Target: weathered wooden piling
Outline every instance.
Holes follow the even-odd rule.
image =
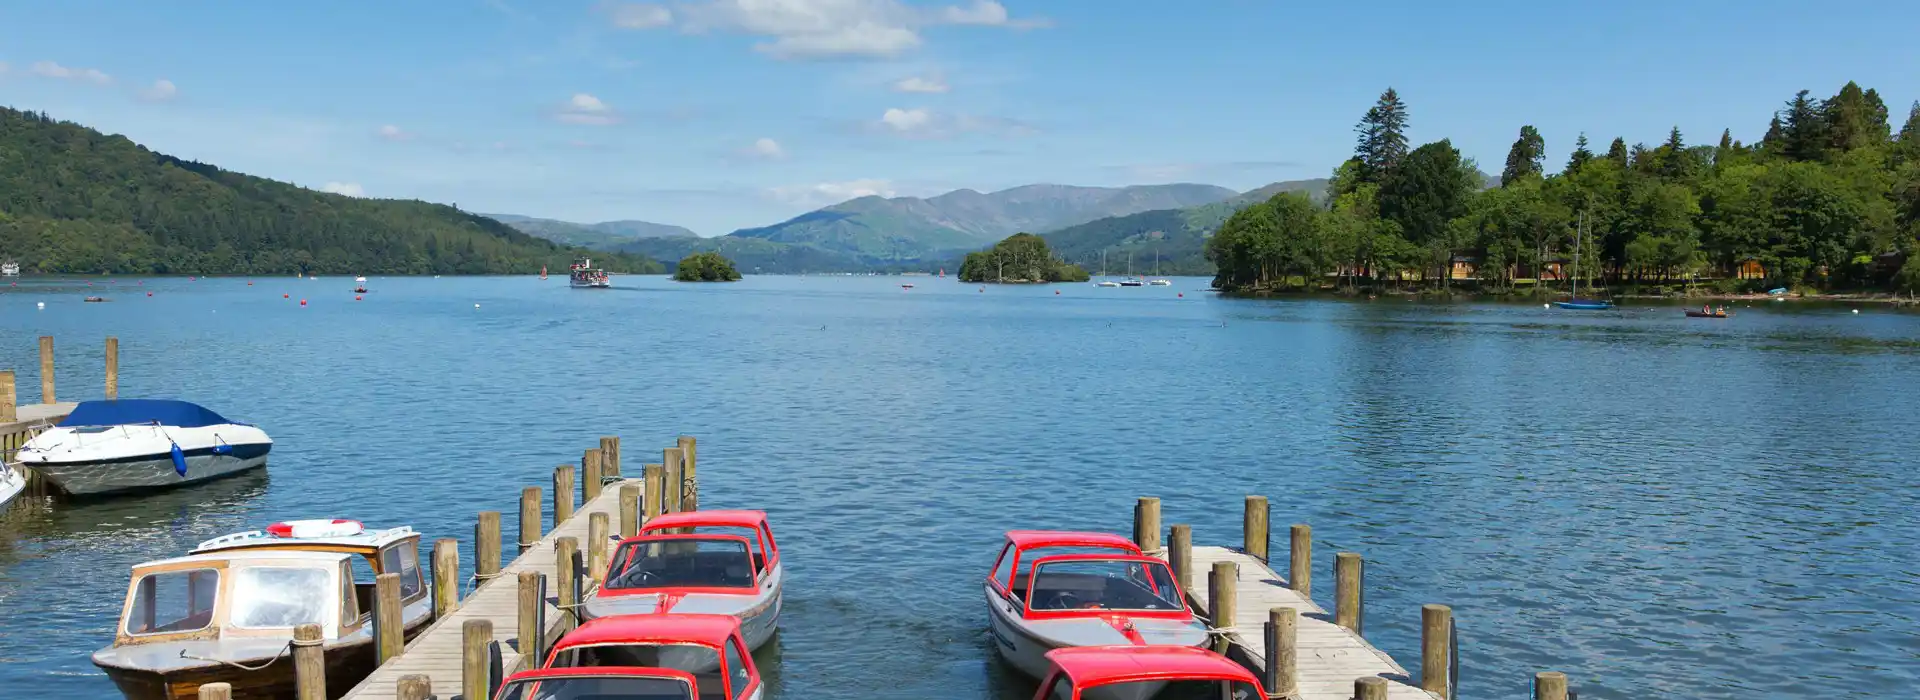
[[[1243,546],[1246,553],[1262,561],[1268,561],[1269,541],[1269,506],[1268,497],[1250,495],[1245,498],[1245,509],[1243,519]]]
[[[545,605],[544,590],[544,575],[537,571],[523,570],[518,575],[517,624],[518,635],[516,645],[519,652],[528,658],[544,661],[541,622],[543,609]]]
[[[450,538],[441,538],[434,542],[432,554],[433,606],[435,619],[441,619],[453,612],[459,604],[459,587],[458,540]]]
[[[677,445],[681,452],[682,465],[681,512],[693,512],[698,511],[699,494],[697,468],[697,450],[696,439],[692,436],[682,435],[677,438]]]
[[[1168,555],[1169,565],[1178,583],[1182,590],[1193,590],[1192,571],[1192,550],[1191,525],[1175,524],[1170,529],[1170,546]]]
[[[650,521],[664,513],[664,495],[666,479],[664,464],[645,464],[643,468],[643,524]]]
[[[594,512],[589,515],[587,574],[595,586],[604,582],[604,576],[608,560],[609,528],[609,515],[604,512]]]
[[[560,465],[554,469],[553,480],[554,521],[556,529],[562,523],[571,518],[575,505],[575,465]]]
[[[1305,524],[1296,524],[1291,526],[1290,539],[1290,561],[1289,580],[1290,588],[1305,598],[1311,598],[1312,546],[1311,527]]]
[[[556,597],[562,618],[559,622],[558,633],[562,634],[573,629],[578,623],[577,605],[581,602],[575,597],[576,585],[579,573],[574,563],[576,554],[579,550],[577,538],[571,537],[560,537],[555,540],[556,577],[553,583],[556,589]]]
[[[1549,671],[1536,673],[1534,680],[1534,699],[1539,700],[1569,700],[1568,677],[1562,672]]]
[[[422,674],[410,674],[401,677],[396,683],[395,694],[397,700],[433,700],[430,677]]]
[[[1227,636],[1235,626],[1238,582],[1238,567],[1234,562],[1220,561],[1213,564],[1208,580],[1209,609],[1210,626],[1217,631],[1214,646],[1216,652],[1225,654],[1231,644]]]
[[[490,697],[490,657],[488,646],[493,636],[492,622],[486,618],[467,619],[462,626],[462,697],[476,699]]]
[[[321,626],[313,623],[296,625],[291,646],[296,678],[296,700],[328,700],[326,685],[326,665],[323,646],[324,640]]]
[[[1274,607],[1269,610],[1269,617],[1265,627],[1265,665],[1262,680],[1267,689],[1269,698],[1296,698],[1299,694],[1298,654],[1297,650],[1298,628],[1298,609],[1290,607]]]
[[[56,404],[54,365],[54,340],[52,336],[40,336],[39,341],[39,353],[43,404]]]
[[[11,370],[0,370],[0,423],[9,423],[17,421],[17,393],[15,372]]]
[[[501,514],[497,511],[483,511],[478,514],[475,529],[475,576],[483,581],[499,573],[501,566]]]
[[[670,513],[680,512],[683,504],[681,491],[684,486],[684,467],[683,454],[679,447],[663,449],[663,462],[666,478],[665,487],[663,491],[663,512]]]
[[[1134,527],[1133,540],[1142,551],[1150,555],[1158,552],[1161,547],[1161,506],[1160,499],[1156,497],[1141,497],[1137,499],[1134,514]]]
[[[1439,696],[1443,700],[1450,700],[1449,675],[1449,652],[1452,627],[1452,614],[1449,606],[1437,604],[1426,604],[1422,609],[1420,687]]]
[[[620,486],[619,501],[620,528],[619,533],[622,539],[637,535],[640,515],[639,511],[641,494],[641,487],[637,484],[627,483]]]
[[[1335,571],[1336,598],[1335,603],[1335,623],[1357,634],[1363,634],[1362,586],[1363,566],[1361,555],[1354,552],[1340,552],[1336,554]]]
[[[604,436],[599,439],[603,471],[605,476],[618,478],[623,476],[621,469],[619,455],[619,436]]]
[[[536,486],[523,487],[520,500],[518,550],[522,556],[534,546],[543,535],[543,527],[541,507],[541,488]]]
[[[197,700],[230,700],[232,696],[232,689],[230,684],[225,682],[214,682],[201,685],[197,690]]]
[[[1357,678],[1354,683],[1354,700],[1387,700],[1389,686],[1386,679],[1376,676]]]
[[[584,450],[581,465],[583,477],[583,501],[589,502],[598,497],[601,491],[604,472],[603,456],[598,448]]]
[[[379,574],[375,578],[375,593],[374,630],[376,650],[376,665],[382,665],[402,652],[404,644],[404,628],[400,592],[400,574],[393,572]]]
[[[117,337],[110,336],[106,338],[104,351],[105,363],[104,398],[108,400],[117,399],[119,362],[119,343]]]

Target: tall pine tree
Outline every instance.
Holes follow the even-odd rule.
[[[1529,176],[1540,176],[1543,172],[1543,161],[1545,154],[1545,146],[1543,138],[1533,125],[1523,125],[1517,139],[1510,149],[1501,177],[1502,187],[1515,183]]]
[[[1864,92],[1864,98],[1870,111],[1870,119],[1875,128],[1875,135],[1881,143],[1891,139],[1890,113],[1884,101],[1875,89],[1869,88]]]
[[[1782,127],[1784,156],[1794,160],[1807,161],[1819,160],[1824,154],[1829,142],[1827,125],[1823,106],[1819,100],[1808,97],[1810,90],[1801,90],[1788,102]]]
[[[1785,128],[1777,111],[1770,120],[1769,127],[1760,144],[1761,150],[1777,155],[1784,152],[1786,145]]]
[[[1681,132],[1677,126],[1672,127],[1668,141],[1658,149],[1659,170],[1662,175],[1669,178],[1678,179],[1688,177],[1692,172],[1692,154],[1687,151],[1683,141]]]
[[[1383,181],[1404,158],[1408,152],[1406,130],[1408,119],[1406,107],[1394,89],[1389,87],[1381,96],[1375,106],[1369,109],[1356,129],[1358,133],[1355,155],[1359,162],[1358,174],[1360,182],[1377,184]]]
[[[1628,149],[1622,137],[1616,137],[1611,144],[1607,155],[1607,159],[1613,162],[1623,171],[1627,169],[1630,165],[1629,154]]]
[[[1589,148],[1588,140],[1582,131],[1576,141],[1576,146],[1571,155],[1565,170],[1567,174],[1575,173],[1594,159],[1594,155]]]
[[[1827,134],[1827,148],[1842,152],[1879,144],[1884,141],[1885,122],[1884,116],[1878,126],[1874,125],[1875,110],[1861,89],[1855,82],[1849,81],[1835,96],[1825,102],[1822,110]]]

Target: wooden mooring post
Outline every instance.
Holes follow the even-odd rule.
[[[117,337],[110,336],[106,338],[104,351],[105,361],[104,398],[108,400],[117,400],[119,361],[119,343]]]
[[[462,697],[477,699],[490,697],[490,658],[488,646],[493,636],[492,621],[483,618],[465,620],[462,625]]]
[[[1354,683],[1354,700],[1387,700],[1389,686],[1386,679],[1378,676],[1357,678]]]
[[[501,514],[497,511],[483,511],[478,514],[475,529],[475,577],[482,582],[498,574],[501,568]]]
[[[201,685],[197,690],[197,700],[230,700],[232,696],[232,688],[230,684],[225,682],[214,682]]]
[[[381,573],[375,577],[375,608],[373,617],[376,654],[376,665],[383,665],[401,653],[404,646],[404,625],[400,595],[400,576],[397,572]]]
[[[663,449],[663,462],[665,473],[665,487],[662,492],[663,504],[663,512],[670,513],[680,512],[683,504],[681,490],[684,485],[684,465],[682,451],[677,447]]]
[[[1151,556],[1160,552],[1161,546],[1161,506],[1160,499],[1156,497],[1140,497],[1137,501],[1134,514],[1134,530],[1133,539],[1143,552]]]
[[[544,526],[542,521],[541,500],[541,489],[535,485],[522,488],[519,511],[518,553],[523,555],[535,545],[542,536]]]
[[[326,664],[323,645],[324,641],[323,632],[319,624],[308,623],[296,626],[291,644],[296,677],[296,700],[328,700],[326,685]]]
[[[39,353],[42,393],[42,404],[56,404],[54,365],[54,340],[52,336],[40,336],[39,341]]]
[[[641,489],[639,484],[627,483],[621,486],[618,506],[620,518],[619,535],[623,539],[635,536],[639,529]]]
[[[572,630],[578,623],[577,607],[580,602],[575,594],[577,589],[578,570],[575,565],[575,555],[579,552],[577,539],[573,537],[560,537],[555,540],[556,576],[553,583],[556,588],[556,598],[562,618],[557,626],[559,635]]]
[[[682,481],[680,489],[681,499],[680,512],[693,512],[698,511],[699,494],[697,468],[697,449],[696,440],[693,436],[682,435],[677,438],[677,445],[681,453],[682,467]]]
[[[545,601],[545,576],[537,571],[521,571],[518,576],[517,621],[518,636],[516,640],[517,649],[524,657],[543,662],[545,658],[542,624]]]
[[[1450,606],[1428,603],[1422,609],[1420,688],[1435,694],[1444,700],[1451,700],[1451,690],[1449,682],[1450,652],[1453,622]]]
[[[575,493],[575,466],[569,464],[556,467],[553,476],[554,523],[556,528],[562,523],[571,518],[574,511],[575,503],[574,499]]]
[[[600,438],[600,449],[604,476],[619,478],[623,476],[621,469],[619,454],[619,446],[620,440],[618,436],[605,436]]]
[[[664,496],[666,477],[664,465],[660,464],[645,464],[643,468],[643,522],[649,522],[664,513]]]
[[[1175,524],[1170,528],[1170,545],[1168,555],[1169,565],[1181,590],[1193,590],[1192,571],[1192,550],[1191,525]]]
[[[1269,560],[1269,502],[1267,497],[1250,495],[1245,498],[1245,509],[1243,517],[1243,548],[1246,553],[1264,562]]]
[[[450,538],[441,538],[434,542],[432,554],[433,606],[435,619],[442,619],[453,612],[459,604],[460,581],[458,577],[459,571],[458,540]]]
[[[1311,527],[1305,524],[1296,524],[1291,526],[1290,535],[1290,555],[1289,580],[1290,588],[1305,598],[1311,599],[1312,546]]]
[[[1298,609],[1290,607],[1274,607],[1269,610],[1269,617],[1265,627],[1265,674],[1262,679],[1270,699],[1286,698],[1291,699],[1299,696],[1298,659],[1297,645],[1298,631]]]
[[[583,477],[582,487],[583,493],[582,502],[589,502],[598,497],[601,492],[604,472],[603,457],[601,451],[597,448],[584,450],[581,465]]]
[[[430,677],[422,674],[410,674],[401,677],[396,683],[395,694],[396,700],[433,700],[431,681]]]
[[[1362,585],[1363,565],[1361,555],[1354,552],[1340,552],[1336,554],[1335,571],[1336,598],[1335,603],[1335,623],[1357,634],[1363,635]]]
[[[1549,671],[1536,673],[1534,680],[1534,699],[1539,700],[1568,700],[1569,696],[1568,683],[1568,678],[1564,673]]]
[[[15,372],[11,370],[0,370],[0,423],[10,423],[17,421],[17,393]]]
[[[1210,627],[1215,631],[1214,651],[1225,655],[1231,643],[1228,637],[1234,631],[1238,583],[1238,568],[1235,563],[1227,561],[1214,562],[1208,578],[1209,585],[1208,592],[1210,605],[1209,616]]]
[[[586,574],[595,586],[602,584],[608,561],[609,529],[609,515],[604,512],[592,512],[589,517],[587,569]]]

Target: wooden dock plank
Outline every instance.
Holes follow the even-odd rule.
[[[518,573],[532,570],[548,576],[549,596],[545,615],[550,624],[560,621],[560,612],[552,603],[552,591],[557,582],[554,542],[558,537],[573,537],[579,540],[582,551],[586,551],[589,520],[593,512],[605,512],[617,523],[620,486],[627,483],[641,484],[641,479],[628,479],[606,485],[598,498],[579,507],[571,517],[540,539],[533,547],[503,568],[500,575],[484,582],[462,600],[458,609],[442,620],[437,620],[407,645],[402,654],[376,670],[344,697],[360,700],[384,700],[395,697],[397,680],[404,675],[421,674],[430,677],[434,694],[440,698],[462,693],[463,625],[469,619],[486,619],[492,623],[494,640],[500,642],[503,668],[509,675],[528,662],[516,647],[518,636]]]
[[[1299,612],[1297,631],[1297,675],[1300,694],[1293,700],[1350,700],[1356,678],[1378,675],[1389,679],[1388,700],[1438,700],[1438,696],[1403,682],[1410,676],[1397,662],[1356,634],[1331,622],[1331,614],[1289,588],[1283,577],[1256,558],[1231,548],[1196,546],[1192,548],[1194,584],[1188,594],[1199,612],[1208,610],[1207,574],[1218,561],[1230,561],[1238,565],[1235,608],[1229,638],[1257,671],[1264,668],[1266,655],[1264,627],[1271,607],[1291,607]]]

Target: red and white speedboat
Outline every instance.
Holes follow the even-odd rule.
[[[1153,646],[1089,647],[1057,650],[1046,655],[1051,667],[1033,700],[1076,700],[1116,697],[1150,697],[1157,693],[1165,700],[1263,700],[1268,697],[1256,676],[1238,664],[1210,651],[1185,647]]]
[[[646,523],[637,535],[621,541],[610,559],[603,585],[586,601],[582,609],[586,619],[624,615],[679,613],[730,615],[740,620],[743,636],[751,651],[769,641],[777,627],[783,592],[784,567],[764,511],[720,510],[661,515]]]
[[[553,647],[546,663],[547,669],[612,667],[665,669],[692,676],[698,697],[727,698],[733,700],[761,700],[763,693],[762,683],[736,618],[725,615],[654,614],[616,616],[591,620],[564,635]]]
[[[1201,647],[1208,643],[1207,629],[1186,604],[1184,594],[1165,562],[1142,554],[1136,544],[1124,537],[1103,533],[1046,531],[1014,531],[1006,533],[1006,543],[984,587],[994,645],[1011,665],[1036,678],[1045,678],[1051,669],[1046,654],[1057,649],[1119,645]]]
[[[547,700],[601,698],[642,698],[648,700],[702,700],[706,697],[696,693],[696,680],[691,674],[667,669],[639,667],[588,667],[525,671],[508,677],[494,696],[494,700]]]

